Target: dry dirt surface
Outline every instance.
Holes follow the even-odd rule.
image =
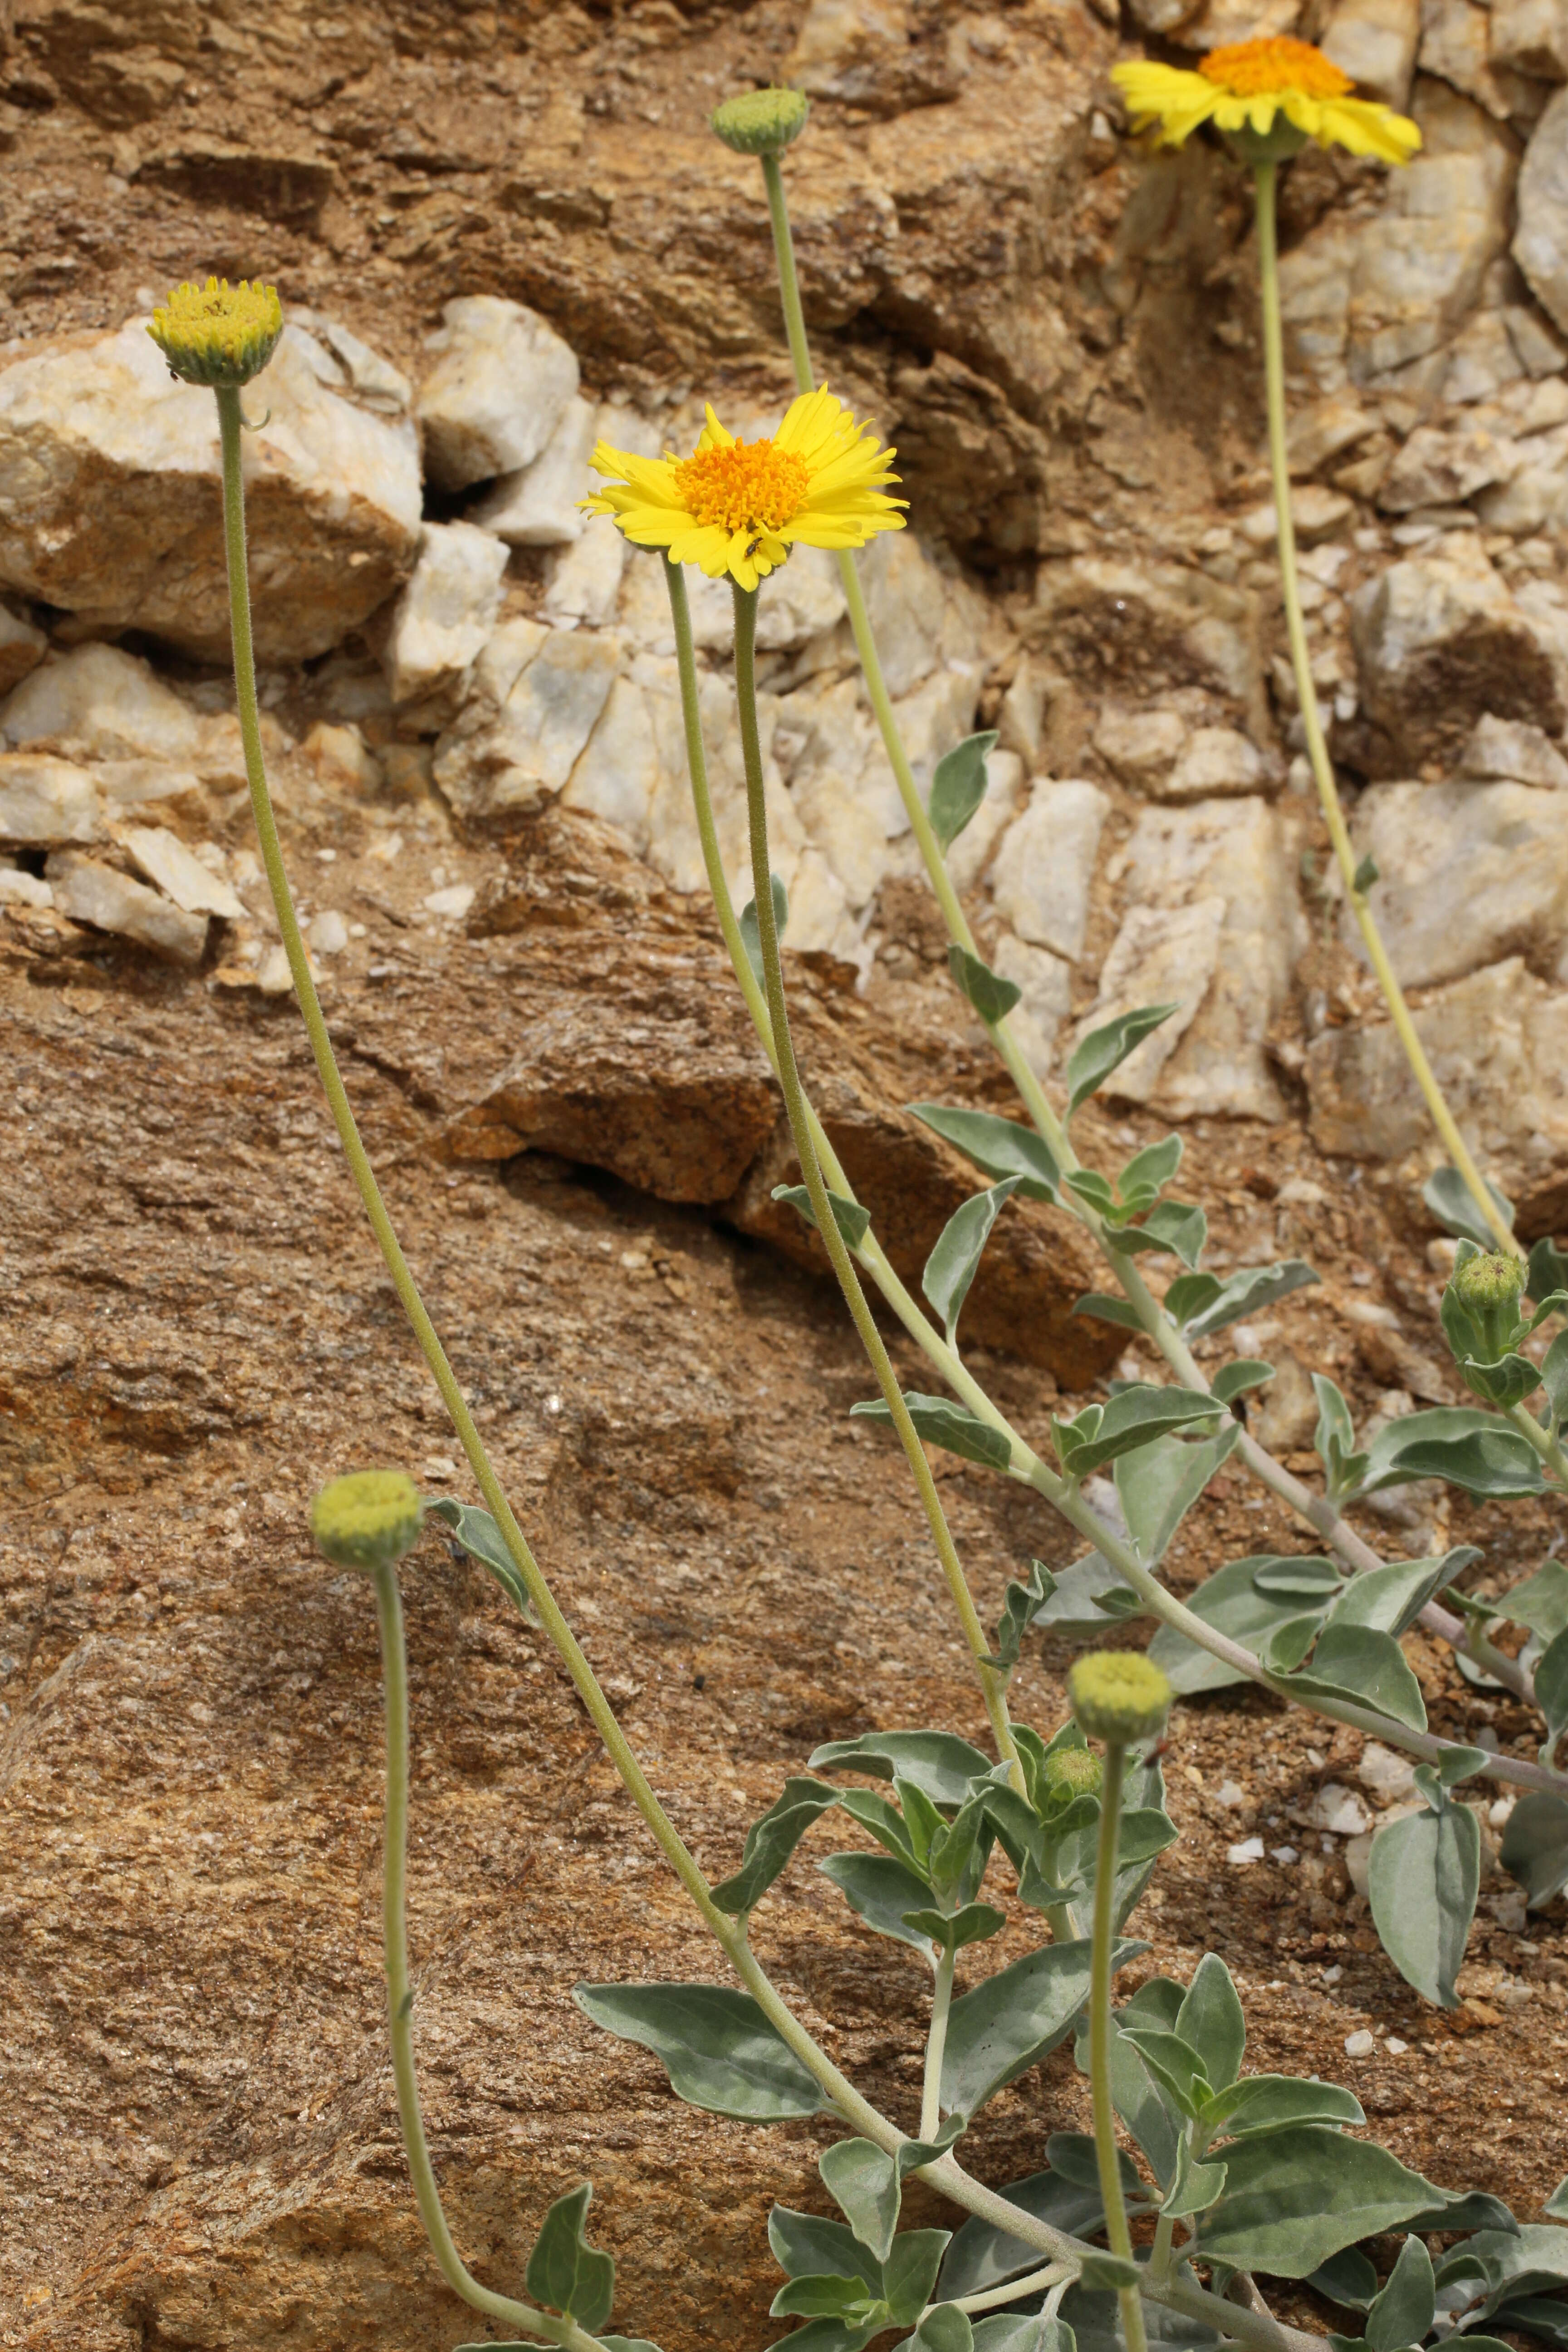
[[[476,2332],[435,2275],[406,2189],[382,2029],[379,1971],[380,1675],[365,1587],[311,1556],[305,1511],[323,1478],[369,1460],[406,1464],[431,1491],[470,1492],[338,1157],[293,1005],[13,919],[6,933],[3,1577],[5,2113],[0,2164],[5,2340],[34,2347],[447,2346]],[[984,1727],[919,1515],[891,1444],[847,1418],[868,1379],[829,1282],[737,1226],[731,1201],[680,1200],[520,1138],[477,1113],[501,1066],[537,1066],[541,972],[595,1039],[602,1105],[646,1071],[647,1030],[686,1018],[689,1074],[769,1151],[762,1094],[707,928],[645,891],[603,828],[558,819],[482,853],[491,882],[461,938],[435,939],[367,879],[374,959],[330,1000],[352,1089],[411,1256],[524,1522],[678,1824],[715,1878],[736,1865],[744,1828],[820,1740],[875,1726]],[[416,1710],[412,1933],[428,2124],[458,2240],[482,2277],[513,2290],[547,2201],[588,2177],[596,2234],[619,2260],[618,2324],[667,2346],[769,2341],[771,2201],[821,2205],[818,2125],[760,2131],[686,2110],[652,2059],[596,2034],[570,2000],[579,1979],[717,1975],[551,1656],[483,1574],[432,1533],[405,1568]],[[1361,1745],[1253,1696],[1216,1696],[1178,1712],[1168,1768],[1182,1842],[1141,1910],[1151,1967],[1184,1972],[1212,1946],[1244,1988],[1254,2063],[1347,2081],[1402,2158],[1534,2210],[1561,2173],[1565,1952],[1559,1909],[1510,1933],[1482,1906],[1457,2013],[1424,2010],[1383,1958],[1334,1841],[1289,1825],[1331,1780],[1353,1787]],[[1217,1124],[1191,1137],[1196,1190],[1237,1256],[1304,1248],[1325,1282],[1279,1308],[1268,1351],[1332,1369],[1363,1410],[1419,1352],[1437,1285],[1419,1249],[1297,1130]],[[757,1922],[758,1948],[837,2058],[906,2125],[917,2105],[924,1972],[853,1922],[811,1864],[843,1832],[816,1832]],[[924,1036],[923,1088],[981,1095],[933,972],[900,985],[899,1032],[817,969],[796,969],[807,1075],[910,1073]],[[1044,1507],[984,1473],[937,1456],[944,1499],[987,1615],[1027,1556],[1071,1556]],[[1047,2132],[1086,2122],[1086,2089],[1064,2050],[995,2101],[975,2139],[980,2174],[998,2184],[1037,2168]],[[1308,1548],[1275,1507],[1227,1472],[1182,1533],[1171,1568],[1179,1589],[1240,1552]],[[1475,1535],[1504,1578],[1529,1568],[1550,1537],[1542,1515],[1433,1499],[1369,1530],[1395,1548]],[[1092,1393],[1094,1364],[979,1349],[980,1370],[1034,1439],[1060,1396]],[[1530,1726],[1412,1644],[1435,1724],[1530,1752]],[[1048,1732],[1062,1719],[1067,1650],[1033,1639],[1016,1686],[1019,1715]],[[639,998],[599,982],[658,958],[685,968]],[[1306,1858],[1234,1868],[1226,1857],[1253,1829]],[[1350,2059],[1345,2038],[1366,2026],[1410,2046]],[[325,835],[289,825],[297,870]]]

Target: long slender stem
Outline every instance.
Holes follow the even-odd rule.
[[[846,551],[837,562],[857,648],[886,752],[930,881],[953,941],[973,954],[973,935],[921,803],[885,680],[854,557]],[[1250,1472],[1359,1571],[1384,1563],[1325,1498],[1313,1495],[1246,1432],[1237,1450]],[[1085,1204],[1068,1195],[1064,1202],[1100,1243],[1147,1335],[1184,1385],[1205,1392],[1209,1384],[1129,1256],[1113,1249],[1102,1223]],[[808,393],[815,384],[784,185],[776,157],[763,159],[787,339],[798,388]],[[1079,1165],[1069,1139],[1005,1020],[988,1026],[988,1034],[1010,1074],[1032,1121],[1066,1173]],[[1420,1612],[1424,1627],[1482,1664],[1489,1664],[1472,1650],[1463,1622],[1434,1601]],[[1529,1702],[1534,1696],[1528,1672],[1514,1666],[1500,1677]],[[1302,707],[1317,712],[1308,664]],[[909,1323],[922,1345],[931,1351],[923,1333]],[[1337,813],[1331,770],[1328,785]],[[1286,524],[1289,527],[1287,473]],[[1278,310],[1277,273],[1273,299]]]
[[[1026,2295],[1071,2283],[1072,2273],[1061,2265],[1050,2264],[1000,2286],[973,2294],[952,2299],[952,2307],[973,2315],[1017,2301]],[[921,2315],[922,2319],[936,2306],[929,2305]]]
[[[1156,2225],[1156,2231],[1149,2265],[1152,2279],[1162,2282],[1169,2277],[1175,2224],[1173,2216],[1160,2214]]]
[[[1558,1437],[1538,1421],[1523,1402],[1506,1407],[1506,1418],[1521,1433],[1563,1487],[1568,1488],[1568,1454]]]
[[[399,2116],[416,2201],[440,2272],[452,2290],[477,2310],[573,2352],[591,2352],[596,2342],[569,2318],[558,2318],[482,2287],[472,2276],[458,2253],[443,2209],[423,2125],[414,2051],[411,1990],[405,1924],[406,1850],[409,1793],[409,1717],[406,1654],[396,1568],[386,1564],[374,1573],[385,1701],[386,1783],[383,1916],[388,2022]]]
[[[1089,2010],[1089,2071],[1097,2165],[1106,2219],[1106,2235],[1111,2252],[1125,2262],[1132,2261],[1132,2248],[1121,2184],[1111,2081],[1111,1987],[1115,1922],[1115,1894],[1125,1750],[1120,1743],[1110,1743],[1106,1748],[1101,1791],[1093,1914]],[[1148,2352],[1139,2288],[1131,2286],[1117,2292],[1127,2352]]]
[[[924,2141],[933,2140],[940,2126],[940,2093],[956,1957],[955,1949],[942,1953],[937,1966],[924,2066],[920,2135]]]
[[[1310,761],[1342,882],[1397,1034],[1445,1149],[1501,1249],[1517,1256],[1524,1254],[1476,1165],[1431,1067],[1363,890],[1356,885],[1357,864],[1330,761],[1311,673],[1299,585],[1288,458],[1283,344],[1277,239],[1277,163],[1268,162],[1255,167],[1257,216],[1262,296],[1269,453],[1277,524],[1279,559],[1290,655]]]

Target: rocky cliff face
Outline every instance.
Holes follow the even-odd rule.
[[[1430,1307],[1415,1191],[1434,1146],[1339,909],[1282,659],[1244,186],[1217,149],[1147,158],[1126,141],[1107,75],[1145,37],[1186,56],[1258,30],[1319,36],[1375,92],[1415,113],[1426,146],[1395,177],[1314,152],[1283,183],[1292,448],[1315,672],[1385,926],[1429,1051],[1531,1234],[1568,1202],[1568,44],[1552,0],[764,0],[758,6],[16,1],[0,58],[11,341],[0,349],[0,966],[16,1039],[5,1237],[20,1269],[4,1370],[15,1539],[5,1557],[0,1780],[13,1811],[4,1928],[14,1954],[25,2126],[0,2160],[23,2221],[4,2290],[17,2341],[122,2346],[436,2344],[459,2334],[403,2195],[375,2030],[375,1689],[361,1596],[306,1565],[301,1500],[322,1475],[390,1449],[437,1485],[450,1475],[427,1403],[327,1146],[248,831],[228,679],[211,402],[170,382],[139,323],[174,278],[264,273],[280,284],[290,321],[247,443],[259,646],[279,801],[330,1012],[437,1297],[570,1599],[715,1868],[816,1738],[859,1727],[876,1658],[894,1695],[881,1709],[967,1718],[963,1687],[931,1662],[931,1585],[894,1465],[842,1432],[862,1386],[813,1248],[772,1187],[791,1173],[765,1069],[732,1003],[705,907],[658,567],[574,505],[593,441],[679,446],[710,397],[747,432],[778,415],[789,383],[755,168],[703,127],[717,98],[753,79],[801,81],[816,114],[785,166],[821,371],[900,450],[913,528],[865,560],[888,675],[922,779],[958,737],[994,726],[990,792],[953,864],[989,961],[1021,989],[1030,1057],[1050,1083],[1075,1028],[1137,1003],[1183,1010],[1125,1065],[1106,1139],[1184,1126],[1216,1234],[1215,1264],[1301,1248],[1334,1277],[1255,1335],[1392,1411],[1446,1394],[1442,1371],[1400,1331]],[[621,2326],[684,2342],[768,2339],[761,2217],[772,2194],[809,2197],[815,2140],[750,2140],[675,2108],[641,2060],[588,2040],[566,1997],[578,1974],[683,1973],[687,1934],[526,1630],[429,1547],[415,1618],[427,1845],[416,1941],[436,2136],[465,2245],[510,2279],[547,2198],[592,2170],[623,2262]],[[910,1274],[966,1187],[964,1169],[904,1107],[919,1097],[1000,1100],[947,984],[833,574],[805,557],[768,585],[762,701],[775,854],[789,896],[805,1055],[824,1118]],[[1109,1367],[1105,1328],[1070,1318],[1094,1272],[1072,1227],[1044,1207],[1010,1208],[968,1311],[1019,1412]],[[1304,1894],[1281,1871],[1236,1920],[1269,2031],[1343,2073],[1342,2004],[1396,1998],[1320,1884]],[[896,1962],[868,1962],[802,1865],[774,1957],[896,2105],[905,2047],[862,1991],[868,1964],[895,2020],[919,2009]],[[695,593],[705,725],[731,877],[747,896],[726,597]],[[964,1472],[953,1489],[982,1587],[1053,1537]],[[1009,2096],[987,2177],[1032,2169],[1042,2117],[1072,2110],[1062,2064]],[[1177,1571],[1296,1541],[1221,1497]],[[1194,1717],[1192,1772],[1250,1771],[1258,1728]],[[1201,1895],[1155,1929],[1178,1964],[1209,1927]],[[1460,2112],[1498,2070],[1447,2043]],[[1184,1827],[1224,1852],[1227,1814],[1193,1793]],[[1303,1971],[1344,1946],[1352,1974],[1331,2001]],[[1536,1981],[1500,1925],[1489,1958],[1512,1986]],[[1038,1718],[1056,1720],[1058,1659],[1030,1669]],[[1446,2162],[1436,2106],[1403,2152]],[[1434,1661],[1428,1704],[1470,1704]]]

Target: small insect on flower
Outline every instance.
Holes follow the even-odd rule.
[[[173,291],[166,304],[156,309],[147,331],[164,354],[173,374],[187,382],[214,388],[239,388],[253,379],[269,362],[283,331],[283,310],[275,287],[242,280],[237,288],[210,276],[203,289],[186,281]]]
[[[1289,37],[1276,37],[1216,47],[1194,72],[1142,59],[1114,66],[1111,77],[1123,92],[1134,129],[1157,128],[1157,143],[1180,146],[1203,122],[1212,121],[1220,131],[1267,140],[1286,125],[1297,135],[1291,145],[1311,141],[1395,163],[1406,163],[1423,142],[1416,124],[1383,104],[1352,97],[1353,82],[1319,48]]]
[[[690,457],[643,458],[600,442],[589,461],[606,487],[579,504],[590,514],[610,516],[626,538],[638,545],[665,548],[671,562],[697,564],[710,578],[729,575],[746,591],[786,560],[793,544],[836,550],[858,548],[878,532],[904,527],[903,502],[889,495],[884,486],[898,481],[889,466],[893,455],[824,387],[795,400],[775,435],[748,443],[731,435],[708,405],[706,425]]]

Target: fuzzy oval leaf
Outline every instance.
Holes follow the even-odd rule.
[[[1308,1670],[1287,1676],[1289,1691],[1308,1701],[1314,1694],[1335,1692],[1373,1707],[1397,1722],[1423,1731],[1427,1725],[1420,1685],[1394,1637],[1363,1625],[1339,1623],[1331,1620],[1319,1638]]]
[[[943,2112],[973,2117],[994,2093],[1057,2046],[1069,2032],[1088,1997],[1090,1947],[1087,1939],[1050,1945],[1026,1955],[952,2003],[942,2074],[941,2102]],[[1142,1946],[1120,1946],[1116,1965],[1133,1956]]]
[[[1400,1418],[1378,1433],[1367,1447],[1367,1465],[1360,1483],[1364,1493],[1427,1477],[1439,1477],[1479,1497],[1539,1494],[1545,1487],[1538,1459],[1528,1441],[1494,1414],[1474,1407],[1438,1407]]]
[[[1215,2139],[1237,2138],[1308,2123],[1356,2126],[1365,2122],[1363,2111],[1352,2094],[1338,2085],[1294,2077],[1267,2074],[1242,2078],[1219,2094],[1204,2110],[1203,2125]]]
[[[826,2097],[811,2074],[778,2034],[752,1997],[735,1989],[698,1983],[627,1983],[575,1986],[574,1998],[590,2020],[620,2038],[641,2044],[662,2061],[677,2095],[694,2106],[747,2121],[805,2117],[822,2110]]]
[[[1239,1269],[1218,1285],[1218,1294],[1184,1319],[1188,1338],[1205,1338],[1302,1287],[1318,1284],[1321,1278],[1308,1263],[1294,1257],[1269,1266]],[[1189,1276],[1185,1280],[1212,1279]]]
[[[970,735],[940,758],[933,775],[928,804],[929,818],[944,854],[970,823],[983,803],[989,783],[985,760],[998,741],[996,730],[986,730]]]
[[[1462,1175],[1450,1165],[1445,1165],[1426,1181],[1422,1188],[1422,1199],[1436,1219],[1449,1234],[1472,1242],[1488,1253],[1497,1247],[1497,1239]],[[1514,1205],[1498,1187],[1487,1181],[1487,1189],[1510,1229],[1513,1228]]]
[[[1194,1972],[1177,2015],[1173,2032],[1196,2052],[1214,2091],[1222,2092],[1237,2082],[1246,2048],[1247,2032],[1242,2007],[1227,1967],[1216,1953],[1205,1954]]]
[[[1473,1546],[1455,1548],[1441,1558],[1395,1563],[1355,1575],[1347,1581],[1330,1610],[1329,1625],[1361,1624],[1396,1637],[1406,1632],[1434,1595],[1481,1556]]]
[[[871,1732],[816,1748],[808,1760],[812,1770],[856,1770],[889,1782],[896,1778],[909,1780],[938,1807],[957,1807],[963,1803],[973,1780],[986,1779],[994,1769],[992,1759],[956,1734],[937,1730]]]
[[[1568,1723],[1568,1630],[1553,1638],[1532,1669],[1535,1699],[1546,1721],[1548,1736],[1541,1749],[1541,1760],[1549,1762],[1557,1739]]]
[[[882,2293],[882,2264],[844,2222],[775,2205],[769,2215],[768,2232],[770,2246],[783,2271],[792,2279],[819,2276],[846,2276],[858,2279],[872,2294]]]
[[[1261,1360],[1237,1359],[1221,1368],[1210,1382],[1212,1391],[1220,1401],[1229,1404],[1237,1397],[1265,1384],[1275,1376],[1274,1366]]]
[[[912,1947],[934,1967],[936,1956],[930,1936],[909,1924],[930,1903],[930,1889],[891,1854],[842,1853],[825,1857],[818,1867],[838,1887],[858,1915],[875,1931]]]
[[[830,1786],[804,1776],[790,1777],[775,1803],[748,1829],[740,1871],[713,1888],[713,1899],[718,1908],[735,1916],[750,1911],[786,1866],[803,1835],[820,1814],[838,1802],[838,1792]]]
[[[982,1171],[994,1180],[1017,1177],[1024,1198],[1058,1200],[1061,1171],[1047,1146],[1033,1129],[993,1113],[927,1103],[909,1104],[909,1111],[970,1159]]]
[[[526,2283],[529,2293],[539,2303],[574,2318],[588,2334],[595,2334],[608,2318],[614,2303],[615,2264],[612,2257],[588,2246],[583,2229],[593,2189],[587,2182],[552,2203],[527,2263]]]
[[[1200,2222],[1201,2258],[1286,2278],[1304,2278],[1341,2249],[1398,2226],[1441,2198],[1431,2184],[1374,2144],[1353,2140],[1325,2126],[1308,2125],[1231,2143],[1226,2149],[1227,2179],[1225,2193]]]
[[[1372,2352],[1402,2352],[1403,2347],[1422,2345],[1436,2317],[1436,2295],[1432,2259],[1420,2236],[1409,2234],[1387,2282],[1373,2299],[1367,2313],[1364,2334]]]
[[[1479,1884],[1480,1834],[1475,1814],[1463,1805],[1445,1803],[1440,1812],[1425,1811],[1379,1827],[1370,1853],[1368,1892],[1373,1920],[1384,1947],[1404,1978],[1428,2000],[1447,2009],[1458,2008],[1457,1975],[1463,1960]]]
[[[1052,1428],[1062,1469],[1069,1477],[1079,1478],[1181,1425],[1216,1421],[1225,1411],[1213,1398],[1177,1388],[1138,1383],[1118,1391],[1102,1406],[1090,1406],[1070,1422],[1052,1421]]]
[[[1022,991],[1016,983],[1004,980],[979,958],[955,943],[949,947],[948,961],[954,982],[983,1022],[992,1027],[1004,1019],[1020,1000]]]
[[[870,2141],[852,2137],[834,2144],[820,2156],[817,2165],[825,2183],[845,2214],[858,2242],[880,2263],[887,2260],[898,2222],[901,2194],[900,2172],[896,2160]]]
[[[1127,1524],[1144,1566],[1156,1567],[1184,1516],[1233,1451],[1241,1434],[1239,1424],[1227,1417],[1226,1423],[1213,1438],[1186,1441],[1175,1436],[1160,1437],[1117,1460],[1112,1475]]]
[[[835,1223],[847,1247],[852,1251],[858,1251],[871,1224],[871,1212],[862,1205],[829,1190],[827,1195]],[[794,1208],[807,1225],[816,1231],[817,1223],[806,1186],[781,1184],[773,1188],[771,1196],[773,1201],[786,1202]]]
[[[1268,1556],[1251,1556],[1215,1570],[1186,1604],[1200,1620],[1258,1654],[1276,1630],[1301,1613],[1301,1597],[1295,1590],[1278,1594],[1258,1587],[1258,1571],[1273,1567],[1293,1567],[1295,1563],[1277,1560]],[[1212,1655],[1174,1627],[1161,1625],[1150,1643],[1148,1655],[1169,1678],[1178,1695],[1190,1696],[1247,1681],[1245,1671]],[[1338,1590],[1339,1577],[1333,1576],[1333,1590]]]
[[[460,1549],[486,1567],[525,1617],[537,1624],[538,1617],[521,1575],[507,1549],[498,1523],[489,1510],[449,1498],[438,1498],[426,1505],[428,1515],[444,1522]]]
[[[747,901],[741,914],[738,926],[748,960],[759,987],[765,987],[756,902],[753,897]],[[776,873],[770,877],[775,930],[782,945],[788,922],[788,898],[784,884]]]
[[[1500,1856],[1504,1865],[1525,1890],[1529,1907],[1537,1908],[1548,1902],[1568,1881],[1568,1801],[1547,1791],[1531,1791],[1520,1799],[1510,1816],[1503,1835]]]
[[[1068,1065],[1068,1117],[1096,1091],[1142,1040],[1180,1009],[1176,1003],[1132,1009],[1089,1034],[1073,1050]]]
[[[945,2298],[956,2298],[987,2291],[1009,2278],[1040,2266],[1040,2250],[979,2217],[970,2217],[956,2232],[943,2264],[939,2288]],[[1071,2180],[1056,2169],[1046,2169],[1004,2188],[999,2193],[1022,2212],[1071,2236],[1092,2234],[1103,2221],[1103,2207],[1097,2179],[1086,2183]],[[1124,2185],[1130,2189],[1136,2188],[1136,2175],[1122,2157]]]
[[[911,1391],[904,1393],[904,1402],[921,1440],[987,1467],[1005,1472],[1012,1457],[1009,1439],[952,1400]],[[851,1416],[891,1427],[891,1412],[883,1399],[858,1402],[850,1408]]]
[[[922,1276],[922,1294],[944,1323],[948,1345],[954,1343],[958,1319],[996,1219],[1021,1180],[1010,1177],[963,1202],[951,1217],[927,1259]]]

